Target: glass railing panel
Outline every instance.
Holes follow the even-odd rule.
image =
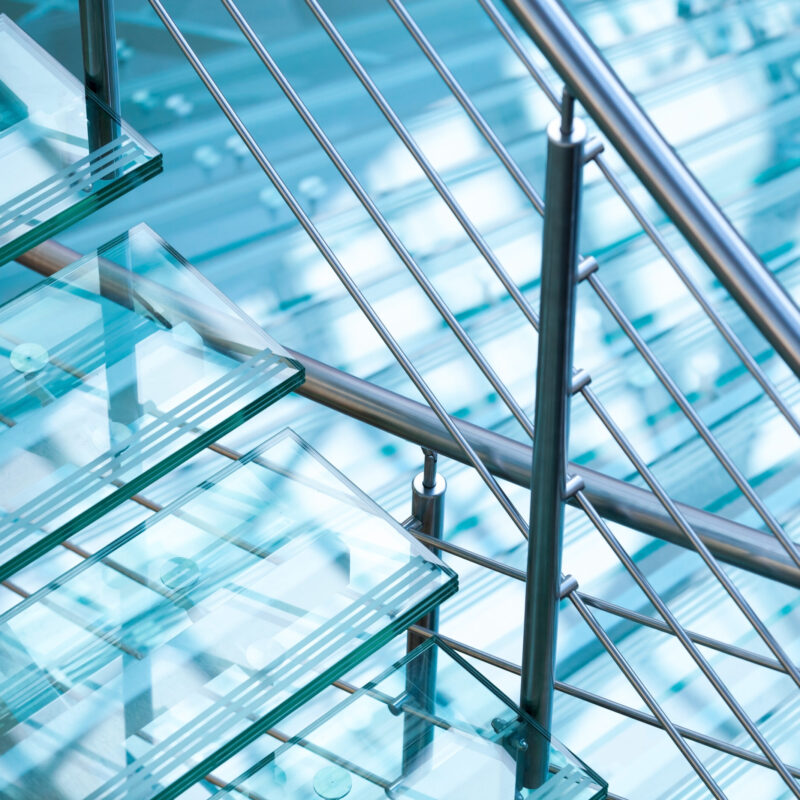
[[[140,225],[0,307],[0,511],[0,575],[6,577],[62,541],[303,382],[304,372],[277,344],[227,300],[148,227]]]
[[[0,781],[7,799],[39,797],[145,800],[173,797],[281,720],[456,590],[457,577],[288,428],[239,459],[230,461],[212,477],[110,543],[0,617],[0,724],[6,735],[0,758]]]
[[[0,15],[0,175],[0,264],[12,259],[91,213],[162,170],[161,154],[86,90],[82,84],[21,30],[5,15]]]
[[[551,739],[496,688],[449,648],[430,640],[338,704],[332,703],[330,693],[324,697],[329,706],[319,718],[295,735],[287,737],[278,727],[263,739],[265,748],[271,736],[277,747],[214,796],[215,800],[232,800],[239,797],[279,798],[294,800],[317,797],[327,800],[473,800],[600,800],[606,797],[607,784],[558,742]],[[550,777],[537,788],[523,788],[520,778],[524,750],[519,747],[520,740],[529,747],[540,745],[550,749]]]

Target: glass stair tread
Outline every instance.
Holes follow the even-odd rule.
[[[304,369],[146,225],[139,225],[0,307],[0,548],[0,574],[4,579],[28,564],[299,385],[304,379]]]
[[[385,800],[485,800],[489,798],[528,800],[603,800],[607,795],[607,784],[560,743],[549,737],[503,694],[447,646],[432,638],[340,702],[343,692],[332,688],[312,703],[318,718],[290,737],[277,728],[258,743],[268,748],[272,742],[275,748],[210,797],[214,800],[234,800],[242,797],[290,800]],[[517,783],[521,752],[514,745],[522,736],[529,745],[549,743],[550,769],[549,779],[536,789],[524,789]]]
[[[85,89],[84,85],[57,62],[4,14],[0,14],[0,171],[4,179],[0,188],[0,264],[7,262],[162,171],[162,155]]]
[[[0,764],[4,798],[58,797],[62,800],[173,797],[263,733],[457,590],[457,576],[289,429],[285,429],[90,556],[0,617],[0,725],[5,734]]]

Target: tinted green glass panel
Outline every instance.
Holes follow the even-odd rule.
[[[57,797],[61,800],[171,797],[243,747],[457,589],[457,577],[292,432],[287,429],[240,459],[229,462],[209,479],[0,617],[0,726],[5,734],[0,755],[0,785],[6,798]]]
[[[161,154],[94,97],[86,93],[84,86],[4,15],[0,15],[0,175],[0,264],[12,259],[161,171]]]
[[[215,800],[234,800],[243,796],[265,800],[305,800],[310,797],[331,800],[482,800],[598,800],[606,797],[606,783],[558,742],[551,739],[509,700],[453,651],[432,639],[342,702],[335,705],[332,691],[320,698],[329,704],[325,713],[214,796]],[[520,739],[550,747],[550,778],[536,789],[523,789],[518,780],[522,752],[518,746]],[[274,742],[284,737],[278,728],[270,735]]]
[[[301,383],[304,375],[302,368],[145,225],[137,227],[0,307],[0,498],[0,574],[4,578],[60,542]]]

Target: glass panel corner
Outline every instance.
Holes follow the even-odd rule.
[[[300,384],[304,376],[303,368],[146,226],[140,225],[0,307],[0,562],[0,575],[4,579],[32,561]]]
[[[9,800],[39,796],[75,800],[147,800],[173,798],[278,723],[457,589],[457,576],[289,429],[237,460],[227,462],[215,475],[0,616],[0,719],[6,744],[0,753],[0,781]]]
[[[65,69],[5,15],[0,13],[0,175],[0,264],[9,261],[160,172],[162,168],[161,154],[85,89],[83,84]]]

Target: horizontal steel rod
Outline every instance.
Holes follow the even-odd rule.
[[[464,459],[434,415],[422,404],[391,391],[362,380],[296,352],[289,352],[306,367],[306,382],[296,392],[378,428],[462,462]],[[800,588],[800,572],[773,537],[752,528],[732,522],[714,514],[679,503],[678,507],[714,554],[727,563]],[[587,497],[604,517],[689,549],[691,544],[651,492],[570,462],[569,472],[584,479]],[[526,489],[530,486],[531,447],[471,423],[460,422],[460,428],[492,473]]]
[[[504,0],[505,4],[651,194],[734,299],[799,378],[800,374],[800,310],[668,143],[607,62],[558,0]]]
[[[289,351],[306,369],[306,382],[296,391],[301,395],[382,430],[467,464],[464,454],[433,412],[423,404],[358,378],[297,352]],[[752,528],[732,522],[714,514],[678,503],[681,513],[717,558],[736,567],[800,588],[800,571],[790,560],[774,537]],[[691,548],[691,544],[655,496],[648,491],[571,462],[570,473],[584,479],[588,499],[603,517],[685,548]],[[493,475],[525,488],[530,486],[532,447],[471,423],[459,421],[459,429]],[[53,241],[48,241],[19,257],[18,262],[43,275],[50,275],[81,257],[79,253]],[[214,318],[211,310],[176,295],[176,304],[203,337],[224,351],[228,340],[214,341]],[[230,330],[231,318],[226,315],[223,322]]]

